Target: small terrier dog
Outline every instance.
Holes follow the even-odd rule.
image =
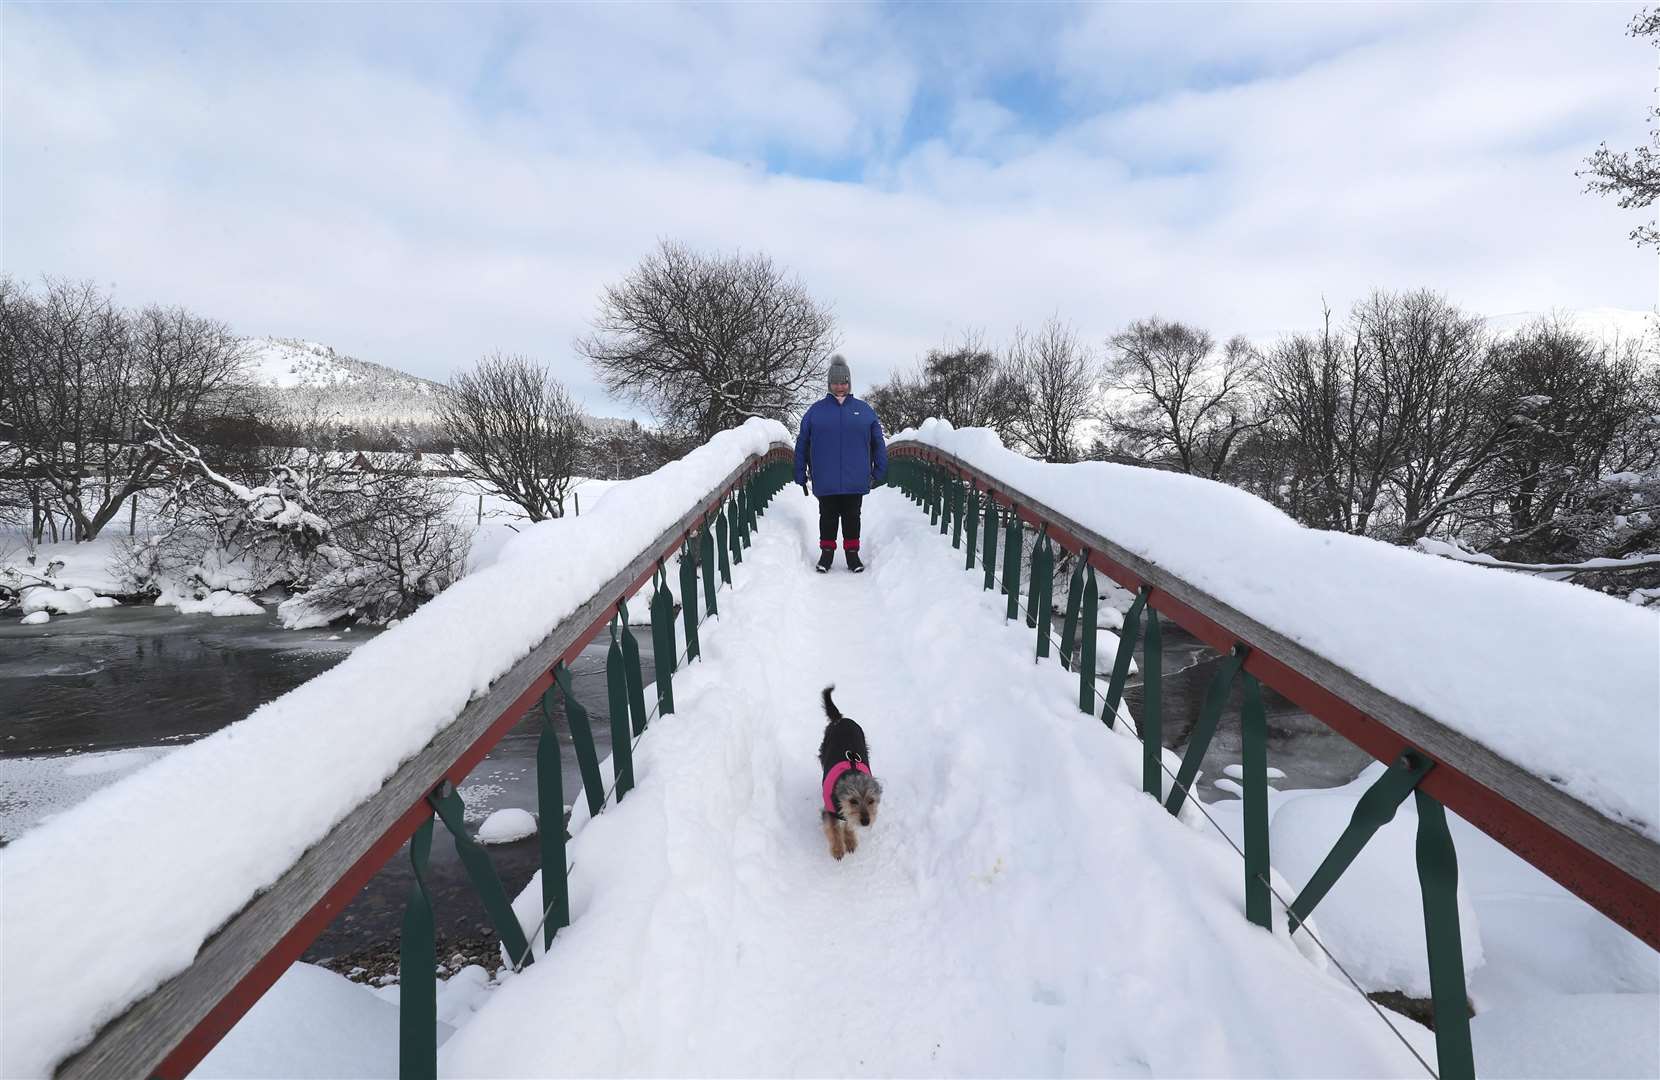
[[[821,821],[833,858],[840,860],[858,847],[853,822],[868,828],[875,820],[883,788],[870,772],[868,748],[862,727],[853,720],[842,715],[833,703],[831,685],[822,691],[823,706],[828,719],[818,756],[823,772]]]

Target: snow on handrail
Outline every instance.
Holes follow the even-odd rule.
[[[1660,634],[1654,614],[1578,587],[1454,563],[1367,539],[1307,529],[1249,493],[1197,477],[1099,462],[1059,465],[1036,462],[1004,449],[992,432],[931,421],[893,438],[891,451],[940,461],[1020,507],[1027,520],[1047,522],[1069,549],[1090,548],[1092,564],[1127,588],[1152,585],[1152,606],[1223,652],[1239,641],[1251,647],[1246,669],[1385,763],[1410,746],[1438,761],[1423,789],[1656,948],[1660,948]]]
[[[573,656],[598,632],[618,601],[649,579],[652,570],[761,460],[789,451],[789,432],[774,421],[751,420],[652,474],[618,486],[582,517],[539,523],[511,541],[495,564],[468,577],[328,671],[213,735],[172,753],[26,834],[0,854],[5,928],[0,950],[0,1075],[170,1075],[186,1073],[427,816],[424,796],[442,777],[458,781],[539,695],[555,662]]]

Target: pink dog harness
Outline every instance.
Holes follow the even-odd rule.
[[[839,813],[833,802],[832,795],[836,781],[846,773],[855,770],[870,776],[870,771],[867,765],[862,761],[843,761],[834,764],[824,778],[823,787],[824,811],[833,814]]]

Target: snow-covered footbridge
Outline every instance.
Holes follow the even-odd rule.
[[[506,898],[463,826],[458,830],[515,971],[453,1035],[436,1014],[430,902],[415,893],[405,923],[397,1062],[403,1075],[1473,1075],[1465,980],[1471,957],[1446,806],[1652,946],[1660,945],[1660,638],[1652,615],[1591,593],[1302,528],[1247,494],[1188,477],[1101,464],[1043,466],[1002,450],[989,435],[932,423],[895,441],[893,474],[865,508],[870,573],[814,575],[815,507],[789,484],[787,432],[755,420],[652,475],[620,486],[583,516],[533,527],[483,569],[324,675],[28,833],[3,854],[3,1075],[187,1076],[386,860],[412,839],[415,860],[460,815],[454,788],[524,713],[567,692],[566,664],[599,635],[612,636],[614,756],[596,761],[580,701],[563,700],[586,790],[560,792],[557,737],[543,739],[542,873],[518,898]],[[1320,945],[1318,903],[1397,808],[1417,828],[1396,869],[1413,909],[1378,914],[1417,927],[1419,996],[1433,1000],[1435,1031],[1375,1008]],[[1377,777],[1319,849],[1330,854],[1292,872],[1271,832],[1262,684],[1273,687],[1378,758]],[[847,859],[832,861],[818,825],[820,689],[833,682],[841,709],[863,723],[886,795],[878,821]],[[1159,623],[1150,608],[1230,656],[1182,756],[1159,746]],[[1190,796],[1199,760],[1218,725],[1240,730],[1242,801],[1207,809]],[[657,681],[645,688],[622,606],[651,611]],[[1121,702],[1133,644],[1145,648],[1140,723]],[[574,802],[569,842],[556,820]]]

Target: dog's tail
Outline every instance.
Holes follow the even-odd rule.
[[[834,689],[834,684],[827,686],[822,692],[822,698],[825,711],[828,717],[833,721],[842,720],[842,715],[834,704],[831,696]]]

